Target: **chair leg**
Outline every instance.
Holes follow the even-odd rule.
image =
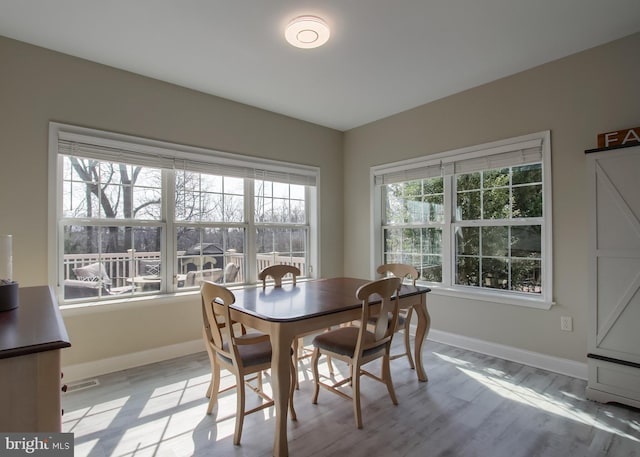
[[[312,404],[317,404],[317,400],[319,392],[320,387],[319,380],[319,375],[318,364],[320,356],[320,350],[315,347],[312,358],[312,363],[314,382],[315,389],[314,390],[314,394],[312,400]]]
[[[404,336],[405,348],[406,353],[411,369],[415,369],[415,365],[411,351],[410,338],[410,323],[412,315],[413,307],[409,307],[405,320]]]
[[[291,373],[291,382],[289,394],[289,407],[291,418],[293,421],[297,420],[296,412],[294,406],[294,394],[296,387],[296,382],[298,377],[297,372],[297,366],[296,364],[297,358],[295,351],[291,361],[291,365],[290,369]]]
[[[300,350],[299,338],[294,338],[292,349],[293,349],[293,357],[295,369],[294,371],[295,373],[295,379],[293,380],[295,389],[299,391],[299,384],[297,372],[298,367],[298,363],[300,360],[299,350]]]
[[[382,377],[387,387],[389,394],[394,405],[399,405],[396,397],[394,388],[391,376],[390,363],[390,357],[388,352],[383,358],[382,363]]]
[[[208,392],[210,400],[207,409],[207,414],[211,414],[216,403],[219,390],[220,382],[220,368],[218,364],[214,364],[213,368],[212,379],[210,383]]]
[[[360,429],[363,427],[362,423],[362,419],[360,399],[360,368],[352,365],[351,367],[352,379],[351,377],[353,403],[355,420],[357,428]]]
[[[208,357],[209,357],[210,365],[213,372],[216,363],[216,356],[210,346],[210,344],[207,339],[208,338],[205,330],[203,326],[202,332]],[[209,385],[206,395],[207,398],[211,398],[213,390],[213,379]]]
[[[236,378],[237,399],[236,420],[234,436],[234,445],[239,445],[241,437],[242,431],[245,412],[245,391],[244,380],[242,376],[237,375]],[[262,372],[258,372],[259,379],[262,377]]]

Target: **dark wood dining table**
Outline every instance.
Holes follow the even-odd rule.
[[[231,307],[232,319],[245,325],[270,335],[273,352],[271,370],[276,422],[273,455],[277,457],[288,457],[287,424],[288,403],[290,384],[290,353],[292,344],[297,335],[303,334],[358,319],[361,315],[361,303],[356,297],[356,289],[370,280],[351,278],[330,278],[306,281],[299,281],[296,286],[284,283],[282,287],[238,289],[233,291],[236,301]],[[426,305],[426,294],[431,289],[421,286],[403,285],[400,291],[399,302],[400,308],[413,307],[418,319],[415,340],[415,360],[417,377],[421,381],[428,381],[422,362],[422,347],[430,326],[430,319]]]

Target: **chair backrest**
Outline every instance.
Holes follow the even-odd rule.
[[[237,365],[234,341],[235,337],[233,325],[226,325],[231,322],[229,306],[235,302],[235,297],[231,291],[226,288],[209,281],[203,281],[201,284],[201,298],[204,330],[208,343],[214,352],[222,355],[230,359]]]
[[[361,325],[360,328],[358,345],[356,349],[356,353],[375,347],[390,341],[396,327],[398,316],[398,304],[399,296],[398,292],[403,281],[397,277],[389,277],[373,281],[363,285],[357,290],[356,295],[362,302],[362,315],[361,322],[369,322],[369,303],[373,301],[377,301],[381,300],[381,308],[377,316],[375,325],[373,341],[364,342],[364,334],[367,329],[367,325]]]
[[[230,283],[235,282],[238,275],[239,269],[239,267],[234,263],[227,263],[227,264],[224,269],[224,282],[226,283]]]
[[[223,269],[208,269],[210,270],[205,270],[189,271],[186,275],[184,286],[187,287],[200,285],[202,281],[220,282],[222,278],[223,274]]]
[[[96,281],[101,280],[105,286],[111,286],[111,280],[109,276],[106,271],[104,264],[96,262],[82,267],[77,267],[73,269],[76,279],[83,281]]]
[[[382,275],[390,273],[394,276],[402,279],[403,281],[407,276],[411,279],[414,286],[416,285],[416,281],[419,277],[419,273],[415,267],[411,265],[406,264],[394,263],[380,265],[377,269],[377,272]]]
[[[265,268],[258,274],[258,279],[262,281],[264,290],[266,287],[266,282],[268,277],[272,277],[275,283],[275,287],[282,287],[282,278],[288,274],[291,274],[293,281],[293,285],[296,286],[296,278],[301,274],[300,269],[294,266],[282,264],[272,265]]]

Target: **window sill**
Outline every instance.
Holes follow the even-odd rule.
[[[174,303],[185,300],[200,299],[200,291],[198,287],[193,289],[171,293],[148,295],[144,295],[131,297],[103,300],[86,301],[74,303],[63,304],[59,307],[64,317],[76,316],[101,312],[109,312],[130,309],[133,307],[138,307],[169,303]],[[245,288],[262,287],[261,283],[253,285],[249,285],[229,286],[230,291]],[[299,282],[305,279],[298,279]]]
[[[60,307],[63,316],[74,316],[99,312],[107,312],[118,311],[137,307],[155,305],[161,303],[174,302],[179,301],[192,296],[199,295],[199,290],[196,289],[187,291],[167,294],[148,295],[105,300],[85,301],[78,303],[61,304]]]
[[[485,290],[462,290],[457,288],[445,287],[434,284],[424,283],[432,289],[429,295],[439,295],[458,298],[517,306],[546,310],[550,310],[555,303],[547,301],[540,297],[531,297],[524,294],[519,294],[510,296],[506,296],[502,294],[495,293]]]

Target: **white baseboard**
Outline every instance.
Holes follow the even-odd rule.
[[[205,347],[201,338],[193,341],[147,350],[85,363],[63,366],[62,370],[64,374],[64,383],[69,383],[135,367],[205,351]]]
[[[560,358],[490,342],[434,329],[430,329],[427,339],[437,342],[516,362],[573,377],[580,379],[586,380],[588,371],[586,363],[581,363],[573,360]]]
[[[434,341],[493,356],[581,379],[587,380],[587,364],[534,352],[455,334],[434,329],[430,329],[428,339]],[[75,365],[63,366],[65,383],[73,382],[95,377],[101,375],[204,351],[205,347],[201,339],[192,341],[138,352]]]

